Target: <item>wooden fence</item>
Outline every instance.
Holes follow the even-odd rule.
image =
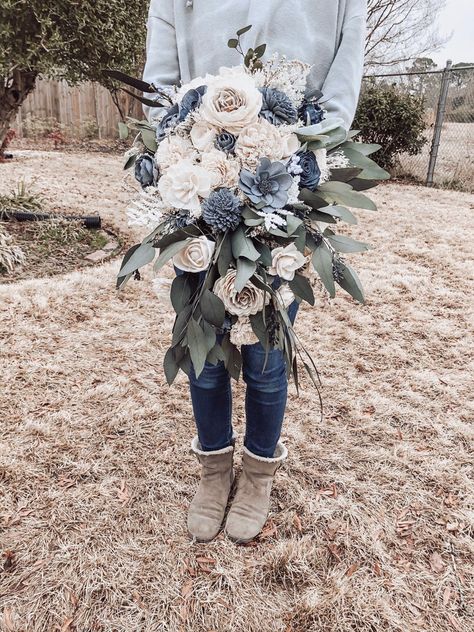
[[[21,108],[16,118],[14,128],[19,137],[23,137],[42,127],[46,127],[55,121],[68,133],[75,136],[94,133],[100,138],[117,138],[117,127],[120,117],[118,110],[113,101],[110,92],[99,84],[95,83],[85,83],[72,87],[65,81],[39,80],[36,89],[27,99]],[[138,118],[143,116],[140,103],[125,96],[121,100],[126,112]]]

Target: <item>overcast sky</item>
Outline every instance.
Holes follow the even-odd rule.
[[[440,16],[439,24],[440,28],[440,32],[444,35],[452,34],[451,38],[442,50],[436,53],[430,55],[438,64],[444,65],[447,59],[452,59],[454,63],[465,62],[474,62],[474,0],[447,0],[446,7]]]

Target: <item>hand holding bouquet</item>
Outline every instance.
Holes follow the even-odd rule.
[[[245,53],[240,48],[240,37],[249,26],[228,43],[244,56],[244,63],[165,91],[113,72],[108,73],[146,92],[156,92],[158,100],[142,99],[146,104],[161,108],[161,115],[151,123],[131,120],[130,127],[137,133],[133,148],[127,153],[126,168],[133,167],[143,193],[128,212],[131,222],[152,229],[140,245],[133,246],[125,256],[117,281],[120,289],[139,268],[153,261],[156,272],[170,260],[182,272],[173,280],[170,298],[176,314],[171,347],[165,357],[165,373],[170,384],[180,369],[188,373],[192,364],[198,376],[206,363],[224,362],[229,373],[237,380],[241,367],[240,345],[260,341],[265,348],[281,348],[289,371],[297,381],[297,358],[302,352],[286,310],[294,300],[315,303],[311,279],[316,274],[332,298],[338,286],[363,303],[363,292],[357,274],[344,258],[346,254],[367,250],[368,246],[335,232],[338,222],[357,223],[349,207],[375,210],[374,203],[361,192],[389,176],[368,157],[379,146],[353,142],[354,133],[346,134],[339,119],[326,119],[319,95],[307,100],[304,95],[310,65],[275,55],[264,63],[265,44]],[[303,363],[314,381],[314,365],[310,359]]]

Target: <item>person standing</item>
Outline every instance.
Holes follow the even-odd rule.
[[[268,55],[277,53],[312,65],[307,85],[306,99],[322,92],[326,116],[342,119],[347,132],[354,118],[362,80],[367,9],[366,0],[207,0],[152,0],[149,9],[146,64],[143,79],[163,89],[218,71],[219,67],[237,65],[235,51],[227,47],[227,40],[242,26],[253,25],[242,38],[243,48],[251,48],[265,41]],[[257,536],[267,519],[274,474],[287,456],[287,449],[280,438],[287,401],[288,380],[282,351],[275,349],[270,351],[265,362],[265,351],[260,343],[242,346],[243,378],[246,384],[246,422],[241,475],[225,526],[226,534],[237,543],[245,543]],[[207,364],[198,379],[192,369],[189,377],[190,391],[197,432],[191,443],[191,449],[201,464],[201,481],[188,510],[187,526],[191,536],[201,542],[211,541],[220,531],[234,480],[233,460],[235,437],[232,426],[232,398],[230,378],[222,362],[215,365]],[[298,306],[295,301],[288,309],[289,318],[294,321]],[[148,118],[159,116],[159,110],[145,108]]]

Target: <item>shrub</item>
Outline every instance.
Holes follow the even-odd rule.
[[[381,144],[382,148],[376,155],[377,162],[386,169],[392,168],[395,164],[398,156],[403,153],[414,155],[420,153],[427,140],[424,135],[426,127],[424,99],[421,97],[402,92],[395,86],[371,84],[364,87],[360,100],[353,127],[362,131],[360,137],[364,142]]]

